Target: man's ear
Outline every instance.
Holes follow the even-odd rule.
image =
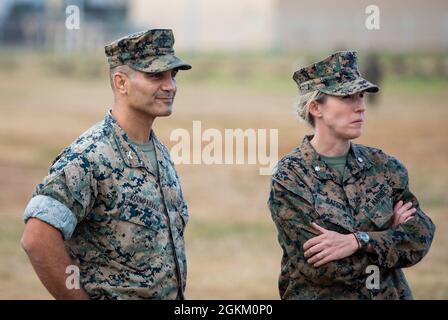
[[[309,113],[315,118],[321,118],[322,116],[321,105],[315,101],[311,101],[309,104]]]
[[[117,92],[124,95],[127,94],[129,82],[129,79],[125,73],[119,72],[115,72],[113,75],[113,84],[116,92]]]

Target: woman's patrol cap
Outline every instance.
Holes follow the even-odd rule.
[[[191,65],[176,57],[173,47],[174,43],[174,36],[172,30],[168,29],[152,29],[145,31],[137,32],[121,38],[105,46],[105,51],[110,68],[113,68],[120,65],[127,65],[134,69],[150,73],[156,73],[174,69],[178,69],[187,70],[191,69]]]
[[[293,79],[298,85],[302,95],[317,90],[330,95],[343,96],[365,91],[374,93],[379,91],[378,87],[361,77],[357,63],[357,51],[341,51],[335,53],[320,61],[298,70],[293,74]]]

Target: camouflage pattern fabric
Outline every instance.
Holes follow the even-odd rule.
[[[360,74],[357,62],[357,53],[354,51],[341,51],[333,54],[323,60],[306,67],[300,69],[293,74],[293,79],[298,85],[302,95],[313,91],[317,90],[330,95],[341,96],[350,95],[355,93],[364,91],[371,92],[379,92],[379,87],[362,78]]]
[[[80,269],[81,284],[92,299],[173,299],[182,298],[185,289],[187,268],[183,236],[185,226],[189,217],[187,206],[183,197],[178,176],[168,151],[152,132],[159,169],[159,179],[149,159],[138,148],[132,147],[126,134],[113,117],[110,110],[104,120],[88,130],[57,156],[43,182],[36,187],[33,196],[43,195],[55,199],[70,209],[77,219],[77,224],[72,236],[66,243],[71,256]]]
[[[430,218],[422,211],[416,198],[409,190],[407,169],[397,159],[384,153],[380,150],[357,144],[351,144],[343,177],[335,170],[326,166],[310,143],[312,136],[305,136],[302,144],[282,159],[274,170],[268,204],[278,232],[278,239],[283,251],[279,284],[280,295],[282,299],[412,299],[412,294],[401,268],[409,267],[419,262],[429,250],[435,231],[435,227]],[[304,256],[303,244],[318,234],[310,225],[312,221],[325,228],[344,234],[362,231],[369,233],[374,253],[359,250],[351,256],[316,268],[309,264]],[[417,210],[414,217],[392,229],[393,207],[398,200],[411,201]],[[368,289],[366,285],[367,276],[366,269],[370,265],[379,266],[380,276],[380,289]]]
[[[113,68],[120,65],[127,65],[134,69],[150,73],[156,73],[174,69],[179,69],[186,70],[191,69],[191,66],[175,56],[175,52],[173,48],[174,42],[174,36],[171,29],[153,29],[132,34],[119,39],[105,46],[105,51],[110,68]]]

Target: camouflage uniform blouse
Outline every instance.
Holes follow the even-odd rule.
[[[343,178],[339,180],[339,173],[325,165],[309,142],[313,136],[305,136],[301,145],[279,161],[272,178],[270,197],[268,202],[274,222],[278,230],[278,239],[283,251],[279,287],[281,299],[412,299],[412,294],[401,268],[412,266],[421,260],[429,250],[434,235],[435,227],[430,218],[422,211],[416,198],[409,190],[407,169],[396,159],[387,155],[380,150],[352,143],[349,152]],[[348,257],[316,268],[308,264],[304,256],[303,243],[317,235],[310,225],[312,221],[325,228],[344,234],[360,231],[368,232],[374,253],[370,253],[360,250]],[[414,217],[392,229],[393,207],[398,200],[411,201],[417,210]],[[380,289],[368,289],[366,285],[367,276],[366,269],[370,265],[376,265],[380,272]]]
[[[178,177],[168,151],[153,134],[159,172],[159,181],[157,177],[157,168],[153,168],[143,152],[131,146],[127,135],[120,127],[109,111],[104,120],[88,130],[58,156],[52,164],[49,174],[33,193],[33,197],[25,211],[25,221],[31,217],[38,218],[51,224],[62,231],[70,254],[80,269],[80,282],[91,298],[98,299],[170,299],[183,298],[187,269],[183,235],[189,215],[182,193]]]

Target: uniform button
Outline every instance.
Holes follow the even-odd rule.
[[[316,172],[320,171],[320,167],[319,166],[315,166],[314,168]]]
[[[362,163],[363,161],[364,160],[360,157],[358,157],[358,161]]]

